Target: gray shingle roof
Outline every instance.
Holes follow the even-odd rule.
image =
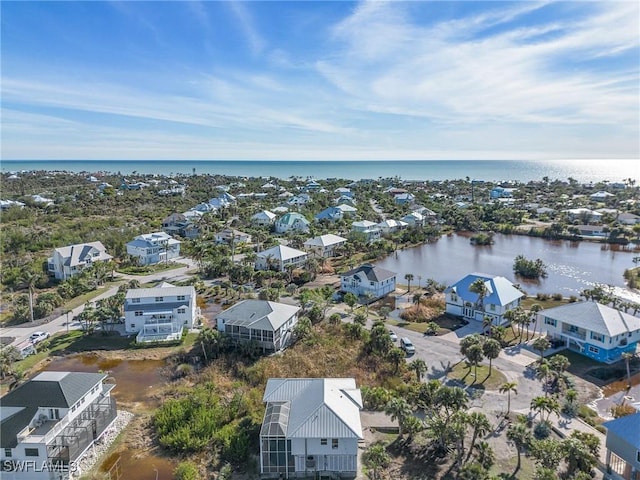
[[[62,247],[55,249],[64,259],[64,264],[71,267],[83,264],[89,257],[93,261],[97,260],[104,261],[112,259],[113,257],[106,253],[106,249],[102,243],[98,241],[82,244],[78,244]],[[97,257],[93,257],[90,253],[96,250],[100,253]]]
[[[226,325],[233,325],[257,329],[276,331],[288,320],[301,309],[298,307],[275,302],[257,300],[245,300],[236,304],[230,308],[218,314],[217,319],[223,319]]]
[[[69,408],[79,400],[97,384],[103,380],[107,375],[103,373],[63,372],[54,372],[44,371],[26,383],[8,393],[1,399],[2,409],[0,444],[1,448],[13,448],[17,443],[16,435],[29,424],[39,407],[52,408]],[[19,411],[5,407],[23,407]]]
[[[374,265],[369,264],[365,264],[356,268],[341,274],[341,277],[353,276],[361,272],[363,272],[369,281],[380,282],[389,278],[395,277],[397,273],[387,270],[381,268]]]

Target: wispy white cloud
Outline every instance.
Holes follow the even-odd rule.
[[[226,3],[238,21],[238,25],[244,34],[253,54],[256,55],[260,54],[266,46],[266,42],[256,28],[250,12],[243,3],[235,1],[230,1]]]
[[[347,94],[361,100],[363,106],[379,111],[393,111],[398,114],[417,115],[440,121],[470,122],[503,120],[526,122],[619,124],[638,121],[637,89],[626,84],[602,82],[618,72],[563,68],[559,65],[565,60],[573,62],[579,58],[590,59],[638,47],[638,6],[632,3],[616,3],[595,6],[593,15],[579,22],[559,21],[532,28],[519,28],[489,35],[469,38],[469,33],[511,20],[542,6],[528,1],[508,12],[496,11],[427,27],[417,25],[394,3],[366,2],[335,29],[336,38],[343,41],[343,51],[317,63],[318,70],[330,81]],[[545,31],[562,32],[527,45],[525,39]],[[594,103],[606,108],[593,109]],[[465,32],[465,38],[460,39],[460,32]]]
[[[563,4],[568,14],[542,15],[549,2],[489,3],[487,8],[450,19],[431,18],[428,2],[372,2],[360,3],[336,25],[325,25],[332,35],[306,51],[303,45],[288,45],[284,39],[272,40],[249,3],[227,2],[216,5],[232,13],[249,48],[233,45],[233,61],[224,62],[210,7],[206,2],[181,4],[198,31],[207,55],[194,55],[207,61],[193,62],[189,54],[165,66],[161,51],[151,55],[166,36],[168,26],[142,19],[148,41],[135,46],[146,53],[144,66],[114,75],[113,66],[81,65],[67,59],[3,72],[2,155],[6,158],[225,158],[319,159],[462,158],[633,158],[640,155],[638,81],[639,61],[618,61],[638,51],[639,7],[633,2],[582,3],[579,15],[571,15],[572,3]],[[142,21],[134,3],[116,7],[133,22]]]

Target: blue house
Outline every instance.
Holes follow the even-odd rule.
[[[538,311],[538,324],[545,329],[550,337],[563,341],[566,347],[588,357],[600,362],[613,363],[621,360],[623,352],[635,352],[640,338],[640,318],[636,317],[613,308],[596,302],[588,301],[571,303],[553,308]]]
[[[617,419],[606,422],[602,424],[607,430],[606,439],[606,466],[607,478],[618,480],[640,479],[640,413],[624,416]]]
[[[503,325],[507,320],[503,317],[507,311],[517,308],[525,294],[514,286],[512,282],[504,277],[479,273],[471,273],[445,289],[445,311],[449,314],[470,320],[483,321],[485,317],[491,318],[493,325]],[[480,279],[484,283],[486,295],[482,298],[476,293],[470,291],[471,284]]]

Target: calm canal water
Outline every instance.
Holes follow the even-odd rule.
[[[147,407],[154,408],[158,406],[159,402],[155,395],[159,388],[167,382],[166,377],[162,374],[166,363],[162,360],[126,360],[107,358],[92,354],[82,354],[56,358],[46,365],[45,369],[52,371],[107,372],[115,380],[116,386],[112,392],[118,403],[118,408],[127,409],[135,404],[141,404]],[[174,478],[173,472],[175,465],[172,460],[155,455],[147,451],[121,447],[101,461],[100,472],[120,472],[120,480],[170,480]]]
[[[495,235],[495,244],[488,246],[475,246],[470,244],[470,234],[454,234],[441,237],[436,242],[400,251],[377,263],[381,267],[398,273],[398,283],[406,283],[405,274],[410,273],[414,275],[413,285],[417,285],[420,276],[423,283],[430,278],[447,285],[451,285],[469,273],[475,272],[503,276],[520,285],[530,295],[541,293],[560,293],[564,296],[579,295],[581,291],[599,284],[613,285],[617,295],[640,303],[640,292],[627,289],[623,277],[624,270],[634,267],[633,257],[640,255],[640,251],[629,246],[621,247],[589,242],[552,241],[521,235]],[[547,265],[548,278],[539,280],[529,280],[514,276],[513,263],[518,254],[532,260],[539,258]]]

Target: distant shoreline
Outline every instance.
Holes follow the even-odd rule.
[[[620,182],[630,178],[640,181],[640,168],[632,160],[589,161],[511,160],[396,160],[392,161],[376,160],[350,160],[346,161],[330,160],[316,161],[302,160],[119,160],[2,160],[2,173],[26,171],[64,171],[76,173],[98,173],[128,175],[140,174],[168,176],[202,174],[242,177],[270,177],[284,179],[295,177],[322,179],[335,178],[351,180],[393,178],[410,181],[435,181],[465,179],[474,179],[494,182],[517,181],[521,182],[540,181],[544,179],[566,181],[571,178],[583,183]]]

